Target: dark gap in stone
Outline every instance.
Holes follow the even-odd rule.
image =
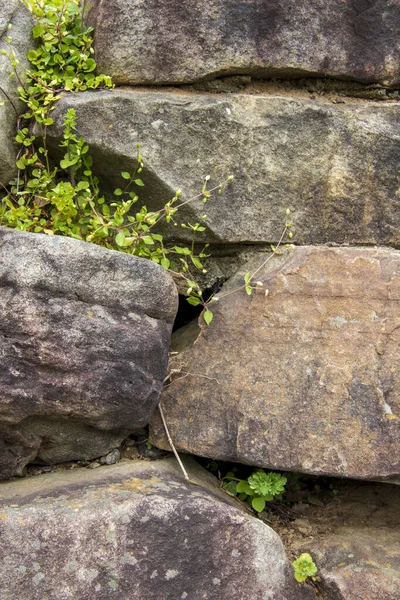
[[[183,327],[188,324],[199,316],[202,310],[202,305],[194,306],[190,305],[187,301],[187,297],[183,294],[179,294],[179,303],[178,310],[173,327],[173,332]]]
[[[173,332],[187,325],[199,317],[203,309],[203,305],[194,306],[188,303],[187,298],[184,294],[179,294],[179,303],[178,310],[173,327]],[[211,296],[219,292],[225,280],[219,277],[216,282],[209,287],[203,290],[203,297],[204,301],[209,300]]]

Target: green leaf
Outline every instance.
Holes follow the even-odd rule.
[[[201,269],[203,268],[203,266],[199,258],[194,256],[191,256],[191,259],[193,263],[196,267],[196,268]]]
[[[227,481],[229,482],[224,482],[222,486],[225,491],[233,495],[236,495],[236,482],[234,481]]]
[[[203,314],[203,318],[206,324],[209,325],[212,321],[214,316],[212,312],[208,309],[206,309],[206,310]]]
[[[147,245],[152,245],[154,244],[154,240],[153,240],[152,236],[148,235],[146,235],[141,238],[143,242]]]
[[[145,184],[144,183],[141,179],[138,179],[134,180],[134,183],[140,187],[144,187]]]
[[[191,253],[190,249],[186,247],[182,247],[174,246],[173,249],[176,253],[184,255],[190,255]]]
[[[26,165],[25,160],[24,158],[21,158],[17,160],[16,163],[17,168],[22,170],[25,169]]]
[[[199,298],[193,297],[189,297],[188,299],[187,297],[187,301],[190,305],[194,306],[197,306],[201,304],[201,300]]]
[[[236,489],[237,493],[244,493],[247,495],[253,495],[253,491],[246,480],[241,480],[238,484]]]
[[[251,272],[247,272],[244,276],[244,281],[246,284],[249,283],[249,282],[251,278]]]
[[[125,179],[127,180],[131,179],[131,176],[129,172],[121,172],[121,176]]]
[[[41,36],[45,33],[45,28],[41,25],[35,25],[32,30],[32,34],[34,38],[35,39]],[[29,57],[28,60],[30,60]]]
[[[253,497],[251,504],[254,510],[259,513],[263,511],[265,507],[265,503],[264,499],[259,497],[255,497],[254,499]]]
[[[81,181],[76,185],[75,189],[76,191],[80,191],[84,189],[88,189],[89,187],[89,182],[85,181]]]
[[[125,237],[124,233],[120,231],[116,236],[115,239],[116,244],[121,247],[123,247],[125,242]]]
[[[169,269],[170,265],[170,262],[168,258],[164,257],[163,257],[160,262],[161,266],[166,269]]]
[[[90,72],[94,70],[96,67],[96,62],[91,58],[90,58],[84,63],[83,68],[86,72]]]
[[[114,190],[114,195],[119,196],[120,196],[124,193],[123,192],[121,188],[116,188],[118,189]]]
[[[245,288],[245,290],[248,295],[252,295],[252,293],[253,289],[251,285],[246,285]]]
[[[32,62],[37,59],[38,53],[34,50],[30,50],[27,54],[27,59],[31,62]]]

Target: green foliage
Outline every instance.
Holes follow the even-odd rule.
[[[13,72],[19,83],[18,92],[27,109],[19,119],[15,141],[19,147],[17,158],[18,175],[11,183],[0,203],[0,224],[25,231],[64,235],[149,259],[167,269],[177,269],[188,284],[189,303],[205,305],[201,290],[190,274],[190,268],[203,269],[202,261],[206,256],[207,244],[199,254],[195,253],[195,235],[205,230],[205,214],[199,223],[181,225],[192,231],[191,247],[174,246],[166,248],[162,235],[153,230],[162,219],[175,225],[174,216],[180,207],[196,198],[206,203],[213,191],[221,193],[224,185],[232,177],[208,190],[210,176],[206,176],[200,193],[194,198],[180,202],[181,190],[158,211],[152,212],[143,205],[135,211],[134,206],[139,200],[137,191],[145,186],[140,176],[144,166],[139,142],[137,146],[136,165],[133,172],[121,171],[121,177],[127,184],[114,190],[113,199],[105,198],[100,191],[100,183],[93,171],[93,160],[85,140],[77,134],[75,110],[69,109],[63,122],[63,138],[60,145],[64,151],[64,156],[58,163],[51,159],[46,144],[46,129],[54,123],[50,115],[61,92],[77,92],[100,87],[112,88],[111,77],[94,74],[96,68],[91,36],[93,29],[84,25],[81,0],[24,0],[38,21],[32,32],[38,46],[26,55],[32,67],[21,76],[18,72],[18,62],[13,51],[10,36],[6,39],[10,51],[2,51],[8,56]],[[204,319],[208,325],[213,317],[212,311],[206,307]]]
[[[263,511],[267,502],[276,499],[282,499],[282,494],[285,489],[285,485],[287,481],[286,477],[274,472],[266,472],[260,469],[253,473],[246,479],[240,479],[232,472],[227,473],[223,479],[223,489],[234,495],[236,495],[242,500],[247,502],[255,511],[259,513]]]
[[[80,4],[80,0],[26,0],[25,3],[32,12],[38,23],[33,28],[33,38],[38,41],[38,46],[28,52],[27,57],[31,64],[31,68],[25,73],[24,83],[19,89],[20,96],[29,110],[24,115],[25,119],[34,118],[36,122],[49,126],[52,122],[48,115],[54,103],[58,98],[61,91],[79,92],[100,87],[112,87],[111,78],[105,75],[94,75],[96,64],[93,56],[92,39],[91,35],[94,28],[84,26],[83,20],[83,10]]]
[[[317,573],[317,568],[310,554],[306,553],[302,553],[293,563],[295,579],[299,582],[304,582],[308,577],[312,577],[314,580],[314,577]]]

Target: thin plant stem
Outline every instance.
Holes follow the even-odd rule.
[[[159,403],[158,407],[162,421],[165,432],[167,436],[168,441],[173,452],[183,473],[184,476],[187,481],[191,482],[191,481],[185,468],[181,460],[172,440],[165,418],[162,407],[161,408],[161,403]]]

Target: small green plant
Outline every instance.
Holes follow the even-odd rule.
[[[236,477],[235,473],[231,472],[227,473],[224,477],[222,487],[228,492],[239,497],[239,499],[246,502],[258,513],[262,512],[265,508],[266,503],[275,499],[282,499],[282,495],[287,481],[286,477],[274,472],[266,472],[261,468],[252,474],[246,479],[241,479]]]
[[[313,561],[312,557],[307,553],[302,553],[293,563],[295,579],[299,582],[304,582],[309,576],[314,580],[317,573],[317,567]]]

